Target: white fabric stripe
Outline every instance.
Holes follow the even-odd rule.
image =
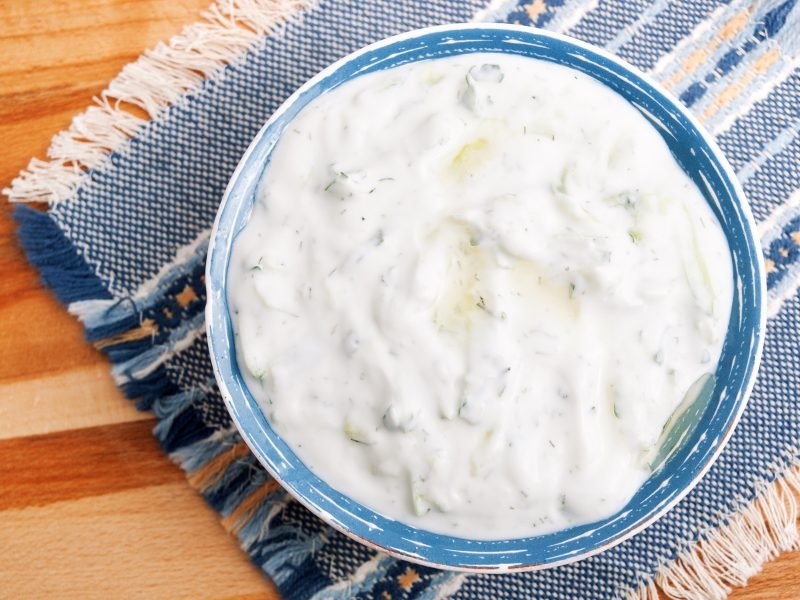
[[[757,226],[761,241],[762,246],[766,248],[775,239],[780,235],[785,224],[792,219],[800,206],[800,189],[792,194],[788,200],[779,207],[776,210]]]
[[[463,573],[452,573],[451,578],[440,586],[435,597],[438,600],[444,600],[453,596],[460,588],[463,583],[466,579],[467,575]]]
[[[737,177],[742,184],[746,183],[756,172],[765,163],[772,157],[778,154],[793,142],[800,132],[800,120],[796,120],[793,124],[785,128],[773,139],[764,146],[756,156],[747,163],[741,167],[737,173]]]
[[[134,299],[146,296],[156,290],[160,282],[171,272],[187,262],[190,257],[196,253],[201,245],[208,241],[210,237],[211,229],[207,229],[200,232],[194,240],[176,250],[173,260],[163,266],[156,275],[142,284],[133,295]]]
[[[519,6],[517,0],[493,0],[484,8],[475,13],[471,20],[473,22],[498,21],[504,20],[511,12]]]
[[[563,33],[575,26],[582,18],[597,7],[599,0],[568,0],[555,14],[552,20],[546,24],[546,28],[552,31]]]
[[[183,336],[176,339],[171,338],[166,342],[149,350],[149,353],[160,348],[164,348],[153,361],[139,367],[129,375],[125,372],[132,366],[128,363],[119,363],[113,366],[111,372],[116,384],[120,386],[133,380],[143,378],[150,374],[159,366],[186,349],[205,332],[204,314],[200,314],[191,321]],[[139,362],[144,355],[139,355],[130,362]],[[173,335],[181,331],[177,330]]]
[[[636,21],[624,28],[611,40],[607,44],[605,48],[610,52],[615,53],[623,46],[630,41],[637,32],[654,18],[669,5],[669,0],[657,0],[640,14]]]

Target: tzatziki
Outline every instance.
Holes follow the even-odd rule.
[[[249,221],[234,243],[227,284],[239,362],[249,387],[274,428],[312,471],[335,488],[381,514],[424,529],[469,538],[491,539],[530,536],[607,517],[622,509],[650,474],[663,430],[680,405],[715,370],[728,324],[733,282],[728,246],[720,226],[699,190],[677,164],[659,133],[630,103],[590,77],[558,65],[511,55],[470,54],[407,65],[361,76],[313,100],[284,130],[265,171]]]

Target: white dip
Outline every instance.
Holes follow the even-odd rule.
[[[732,294],[732,271],[725,236],[698,189],[681,170],[657,131],[626,101],[591,78],[554,64],[508,55],[474,54],[409,65],[363,76],[317,98],[287,127],[265,172],[251,218],[235,243],[227,284],[240,362],[249,386],[275,428],[312,471],[344,493],[387,516],[433,531],[481,539],[533,535],[610,516],[624,506],[650,474],[648,462],[665,424],[694,382],[715,369],[728,323]]]

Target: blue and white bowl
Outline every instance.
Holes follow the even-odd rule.
[[[373,44],[340,60],[304,84],[276,112],[256,136],[233,175],[219,209],[210,244],[207,266],[208,302],[206,312],[209,347],[221,393],[241,435],[264,466],[294,497],[332,526],[359,541],[400,558],[440,568],[469,571],[499,571],[539,569],[572,562],[614,546],[655,521],[691,490],[720,453],[743,411],[754,380],[761,353],[765,323],[765,291],[764,266],[752,216],[733,173],[716,144],[689,113],[648,78],[609,54],[559,35],[517,26],[499,25],[453,25],[413,31]],[[605,520],[535,537],[491,541],[457,538],[412,527],[383,516],[348,497],[347,490],[336,490],[309,470],[271,426],[247,388],[236,359],[232,324],[225,291],[232,244],[248,219],[258,184],[277,142],[294,117],[316,97],[360,75],[413,62],[475,52],[501,52],[549,61],[583,72],[620,94],[641,112],[659,132],[686,173],[697,184],[722,225],[730,247],[735,283],[730,323],[711,391],[681,423],[672,455],[651,476],[622,511]]]

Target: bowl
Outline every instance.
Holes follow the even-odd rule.
[[[303,85],[273,115],[257,135],[232,176],[217,215],[210,242],[206,272],[207,296],[206,320],[209,349],[221,393],[240,434],[266,469],[299,501],[334,528],[367,545],[400,558],[438,568],[476,572],[534,570],[572,562],[614,546],[655,521],[690,491],[719,455],[746,405],[761,355],[765,323],[765,284],[763,260],[755,232],[755,225],[741,189],[715,142],[683,107],[648,78],[611,55],[563,36],[518,26],[464,24],[416,30],[375,43],[336,62]],[[583,72],[618,93],[640,111],[661,135],[682,168],[700,189],[722,226],[730,248],[735,283],[730,321],[712,388],[686,414],[674,433],[670,457],[655,471],[621,512],[601,521],[533,537],[487,541],[459,538],[419,529],[385,517],[349,498],[346,490],[336,490],[309,470],[272,427],[248,390],[237,364],[231,318],[227,304],[226,283],[232,243],[248,220],[257,187],[275,145],[294,117],[314,98],[358,76],[412,62],[476,52],[499,52],[546,60]]]

